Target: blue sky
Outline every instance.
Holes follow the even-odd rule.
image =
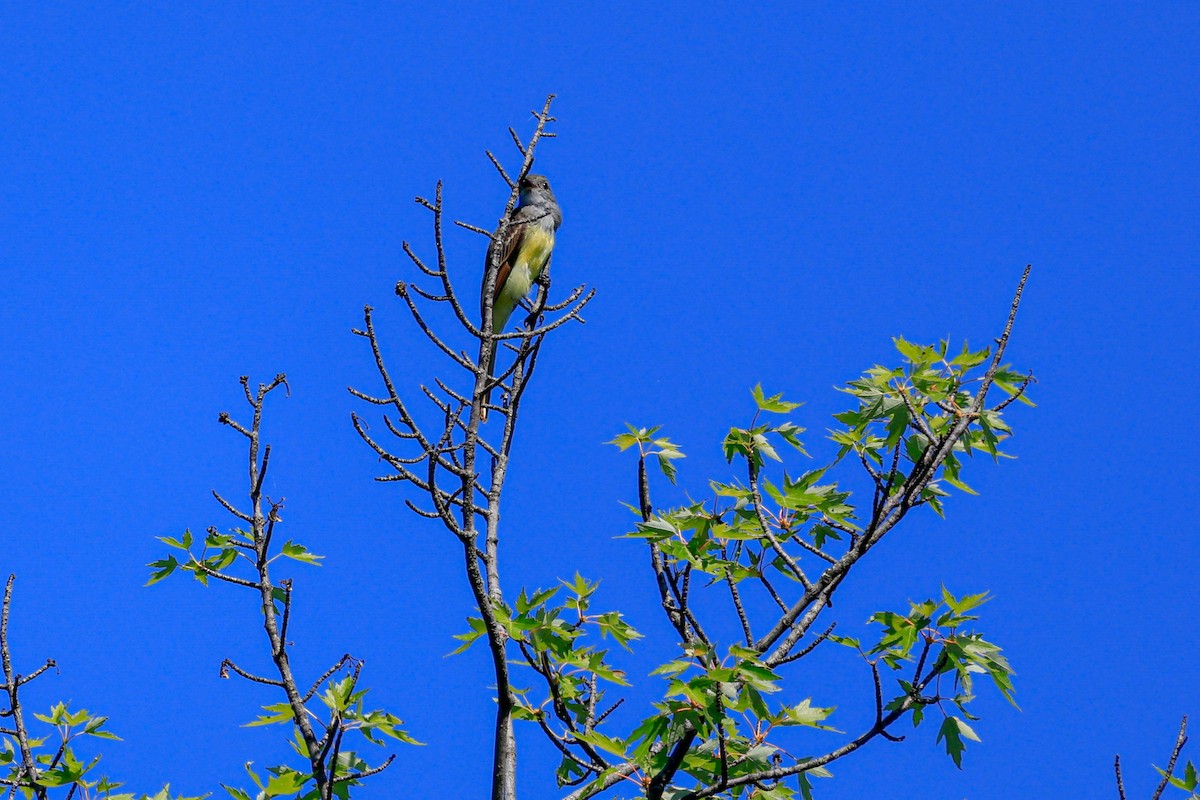
[[[966,475],[982,496],[953,498],[945,521],[917,515],[846,583],[837,612],[846,627],[939,590],[994,593],[981,624],[1016,666],[1019,712],[981,691],[979,735],[958,772],[923,728],[902,745],[877,744],[838,764],[819,797],[872,797],[883,774],[893,799],[1094,796],[1110,792],[1112,754],[1123,754],[1132,796],[1147,793],[1183,713],[1200,714],[1194,641],[1198,598],[1192,417],[1197,392],[1198,289],[1200,10],[1194,3],[906,5],[528,4],[517,7],[294,4],[284,11],[233,4],[39,4],[6,8],[0,21],[0,432],[3,441],[0,570],[19,574],[11,640],[26,666],[54,656],[62,671],[30,688],[35,706],[61,698],[109,715],[124,742],[106,747],[106,769],[146,791],[163,783],[195,793],[242,781],[241,763],[271,764],[285,754],[279,730],[240,728],[271,695],[216,674],[224,656],[256,666],[266,658],[252,603],[238,591],[175,580],[142,589],[161,536],[227,522],[208,490],[241,491],[242,443],[215,422],[218,410],[244,413],[236,376],[288,373],[293,396],[270,404],[266,433],[276,450],[270,494],[287,496],[286,534],[327,555],[325,567],[296,569],[296,663],[312,675],[346,651],[367,659],[364,682],[428,747],[407,748],[363,796],[392,797],[411,779],[425,796],[480,796],[486,786],[489,670],[483,650],[446,660],[471,605],[453,541],[403,509],[403,490],[371,481],[381,468],[352,433],[347,385],[375,388],[369,352],[350,331],[369,302],[408,390],[450,370],[424,347],[391,289],[414,276],[399,247],[404,238],[429,254],[428,216],[411,202],[442,178],[451,215],[491,227],[506,195],[482,153],[489,147],[514,162],[505,127],[529,130],[529,110],[554,91],[558,136],[538,151],[566,214],[553,261],[556,292],[584,282],[598,291],[586,319],[549,342],[528,397],[505,517],[508,586],[549,584],[578,570],[604,581],[600,598],[649,634],[663,634],[638,543],[622,539],[634,486],[633,462],[604,444],[627,423],[659,425],[687,451],[677,491],[657,487],[662,504],[730,475],[718,448],[727,427],[748,421],[753,384],[808,402],[796,415],[818,460],[832,452],[822,433],[845,402],[831,387],[892,356],[890,338],[987,340],[996,333],[1023,265],[1035,264],[1010,356],[1037,374],[1037,410],[1015,409],[1014,462],[972,464]],[[853,716],[870,682],[853,661],[827,657],[795,691]],[[551,756],[530,730],[522,748],[524,796],[552,797]],[[471,291],[483,260],[480,237],[458,230],[448,240],[453,268]],[[652,646],[629,666],[649,694]]]

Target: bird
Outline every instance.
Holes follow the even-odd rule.
[[[483,284],[481,291],[481,316],[485,317],[489,298],[492,305],[492,334],[502,333],[516,307],[528,294],[549,263],[555,240],[555,235],[562,221],[562,213],[547,179],[544,175],[528,174],[520,180],[518,204],[493,235],[486,253]],[[492,298],[487,297],[487,273],[498,251],[498,265]],[[494,375],[495,357],[500,343],[495,341],[488,362],[488,379]],[[482,398],[481,420],[486,420],[488,404],[491,392],[489,388]]]

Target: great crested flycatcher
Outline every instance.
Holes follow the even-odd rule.
[[[493,237],[486,254],[483,288],[481,292],[481,314],[485,314],[487,302],[486,287],[487,272],[498,252],[498,267],[492,298],[492,333],[501,333],[519,302],[526,297],[549,262],[555,241],[555,234],[562,221],[561,211],[545,176],[530,174],[520,180],[518,204]],[[494,373],[496,351],[500,348],[500,341],[495,341],[488,364],[489,380]],[[484,394],[481,416],[486,419],[490,390]]]

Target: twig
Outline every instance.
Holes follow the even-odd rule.
[[[835,622],[830,624],[826,630],[820,634],[811,642],[798,652],[777,660],[774,666],[779,666],[799,660],[806,656],[814,650],[823,642],[827,640],[836,627],[837,623]]]
[[[752,647],[754,639],[750,624],[740,598],[736,585],[732,579],[730,569],[726,567],[724,577],[729,589],[734,606],[743,631],[745,642],[747,647]]]
[[[1183,748],[1187,741],[1187,737],[1186,733],[1187,729],[1188,718],[1185,714],[1182,719],[1176,741],[1166,768],[1161,781],[1152,795],[1150,800],[1159,800],[1170,780],[1178,758]]]
[[[228,678],[228,671],[232,671],[242,677],[253,682],[276,687],[283,687],[282,681],[267,678],[255,675],[242,669],[229,659],[227,658],[222,661],[219,675],[223,678]]]
[[[13,718],[13,731],[20,754],[21,761],[16,771],[15,782],[11,783],[14,793],[18,786],[30,790],[38,800],[45,800],[47,793],[46,788],[37,784],[39,774],[29,739],[18,694],[20,686],[28,681],[13,672],[8,635],[8,625],[15,574],[10,574],[5,585],[2,606],[0,610],[0,664],[3,670],[4,683],[2,688],[6,693],[9,707],[4,715]],[[37,674],[45,671],[53,662],[49,661]]]

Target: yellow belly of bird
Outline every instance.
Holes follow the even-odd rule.
[[[520,249],[514,256],[513,268],[495,302],[493,309],[493,332],[501,332],[520,300],[527,295],[547,263],[555,241],[554,233],[535,226],[525,232]]]

